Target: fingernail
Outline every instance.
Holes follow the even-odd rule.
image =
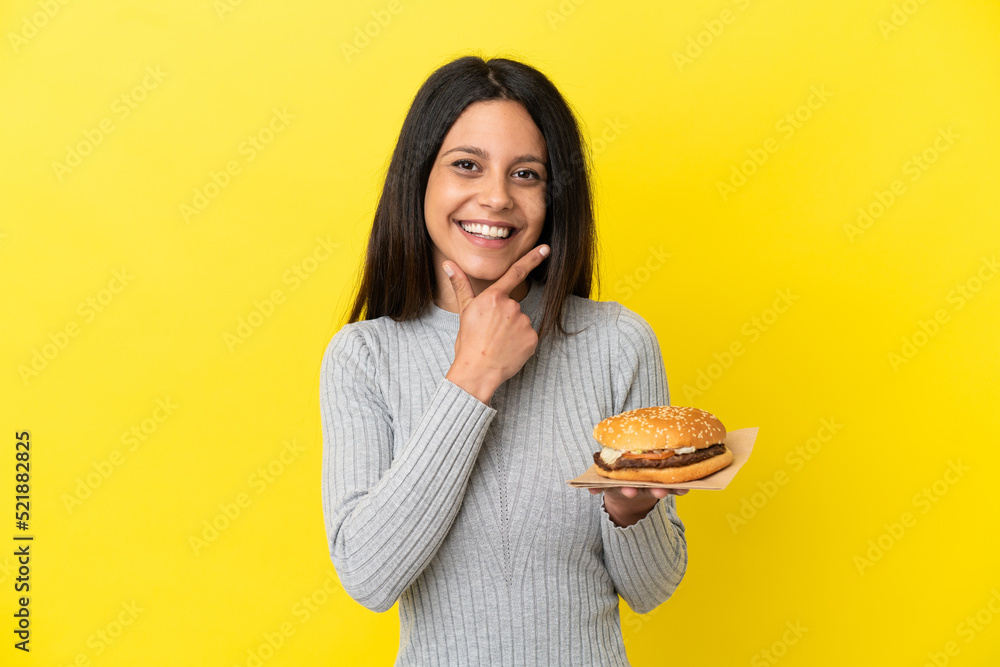
[[[546,245],[543,245],[543,246],[539,248],[539,252],[543,257],[548,255],[550,251],[550,247]]]
[[[454,273],[449,264],[446,263],[442,265],[444,271],[449,277],[453,277]]]

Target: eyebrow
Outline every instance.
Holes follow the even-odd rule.
[[[489,153],[481,148],[474,146],[458,146],[442,154],[442,157],[454,152],[465,152],[473,154],[484,160],[489,160]],[[547,167],[547,163],[540,158],[531,154],[526,154],[515,157],[514,163],[529,162],[536,162]]]

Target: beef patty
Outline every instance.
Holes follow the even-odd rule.
[[[720,443],[685,454],[676,454],[664,459],[630,459],[623,456],[617,459],[615,463],[611,465],[606,464],[600,456],[600,452],[594,453],[594,461],[601,468],[605,470],[618,470],[626,468],[660,468],[678,467],[699,462],[724,453],[726,449],[725,445]]]

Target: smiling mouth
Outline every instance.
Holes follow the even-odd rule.
[[[510,227],[499,225],[495,226],[481,223],[471,222],[455,221],[467,234],[485,239],[505,239],[517,233],[518,230]]]

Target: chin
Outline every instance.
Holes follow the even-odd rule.
[[[502,277],[514,262],[509,263],[499,264],[492,262],[476,262],[469,265],[468,269],[463,268],[467,276],[471,279],[488,282],[494,282]]]

